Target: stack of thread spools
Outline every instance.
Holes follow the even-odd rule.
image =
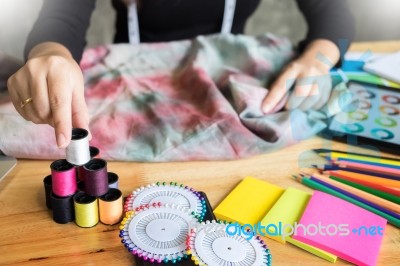
[[[80,128],[74,128],[72,131],[72,138],[70,144],[66,149],[66,159],[55,160],[50,166],[52,173],[44,178],[44,183],[46,199],[46,206],[53,211],[53,220],[58,223],[63,224],[73,221],[80,227],[92,227],[99,223],[99,219],[103,224],[112,225],[117,223],[121,220],[123,212],[122,194],[118,187],[118,175],[107,171],[107,162],[101,158],[96,158],[100,151],[97,148],[89,146],[88,131]]]

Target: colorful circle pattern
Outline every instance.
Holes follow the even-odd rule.
[[[363,98],[368,99],[372,99],[376,97],[376,94],[368,90],[358,90],[357,93],[358,94],[362,96]]]
[[[349,133],[359,133],[364,131],[364,127],[361,124],[357,123],[353,123],[351,124],[342,124],[342,129]]]
[[[390,117],[379,117],[374,120],[376,124],[377,124],[383,127],[395,127],[397,124],[396,120]]]
[[[386,95],[382,96],[382,98],[386,103],[393,104],[399,104],[400,102],[400,98],[398,96],[392,95]]]
[[[365,113],[357,111],[353,112],[351,112],[348,114],[349,118],[350,118],[357,121],[363,121],[368,119],[368,115]]]
[[[383,113],[387,115],[398,115],[400,112],[398,109],[392,106],[387,105],[383,105],[379,107],[381,113]]]
[[[390,131],[389,130],[376,128],[371,130],[371,133],[376,139],[387,140],[394,138],[394,134]]]

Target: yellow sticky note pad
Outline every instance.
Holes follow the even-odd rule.
[[[311,197],[309,193],[293,188],[287,188],[286,190],[262,220],[261,225],[265,227],[267,237],[283,243],[288,242],[311,253],[328,261],[333,262],[337,261],[337,256],[320,249],[291,238],[290,235],[293,231],[295,223],[299,221]],[[284,226],[286,225],[292,225],[290,226]]]
[[[290,235],[291,228],[284,225],[293,225],[297,221],[299,221],[304,210],[311,196],[309,193],[293,188],[287,188],[286,190],[266,215],[261,221],[261,225],[266,227],[267,232],[266,236],[272,238],[281,242],[285,242],[284,237],[277,237],[284,233],[284,236],[288,234]],[[282,230],[285,232],[280,232]]]
[[[333,263],[336,262],[337,258],[338,257],[334,255],[323,250],[294,239],[290,237],[286,237],[286,241],[298,247],[315,255],[328,261]]]
[[[218,219],[233,222],[237,222],[242,225],[247,224],[254,225],[258,223],[272,207],[285,190],[280,187],[252,177],[247,177],[240,182],[232,191],[218,206],[214,211],[214,213]]]

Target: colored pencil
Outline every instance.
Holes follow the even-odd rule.
[[[400,181],[393,180],[367,175],[351,172],[340,170],[336,170],[334,171],[325,171],[324,174],[326,174],[344,179],[364,185],[398,196],[400,196]]]
[[[334,180],[330,179],[326,176],[318,174],[313,174],[311,177],[322,181],[330,185],[347,192],[358,197],[368,201],[379,206],[391,211],[398,213],[396,214],[400,213],[400,205],[394,203],[378,197],[358,189],[339,182]]]
[[[377,166],[363,163],[349,162],[336,161],[338,160],[331,162],[332,170],[341,170],[359,173],[364,174],[371,175],[379,177],[384,178],[400,181],[400,170],[398,169]],[[333,168],[337,167],[337,169]]]
[[[333,165],[336,165],[342,168],[348,168],[357,169],[374,173],[389,175],[391,175],[400,179],[400,169],[397,169],[393,168],[374,165],[366,164],[364,163],[344,161],[337,161],[337,160],[332,162]]]
[[[375,196],[359,190],[345,185],[339,182],[337,182],[324,176],[314,174],[308,177],[321,184],[339,192],[373,207],[381,211],[400,219],[400,205],[395,204],[392,202],[376,197]]]
[[[373,175],[378,177],[396,180],[400,181],[400,175],[398,176],[391,175],[379,173],[372,171],[364,170],[360,168],[347,167],[346,165],[341,165],[343,164],[337,163],[340,161],[336,161],[334,162],[330,162],[333,164],[327,164],[323,166],[323,168],[316,166],[318,165],[313,165],[316,169],[320,170],[320,172],[326,171],[341,170],[345,171],[352,172],[369,175]]]
[[[381,163],[391,165],[400,166],[400,160],[394,159],[396,158],[381,157],[368,155],[353,153],[349,153],[337,151],[332,151],[321,149],[313,150],[319,155],[323,157],[328,157],[332,159],[332,160],[339,159],[352,159],[369,162]]]
[[[306,178],[294,176],[296,180],[305,185],[313,189],[315,189],[337,197],[354,204],[358,206],[374,213],[386,219],[390,223],[399,228],[400,228],[400,219],[398,219],[378,210],[367,205],[343,194],[331,189],[324,186],[308,178]]]
[[[395,169],[400,169],[400,166],[390,165],[392,164],[386,164],[374,162],[369,162],[358,160],[350,159],[346,158],[348,159],[337,158],[339,159],[335,159],[336,160],[340,162],[354,162],[359,163],[366,164],[374,166],[378,166],[390,168]],[[332,159],[329,159],[330,161],[334,159]]]
[[[400,204],[400,197],[378,190],[371,188],[367,186],[361,185],[357,183],[353,182],[340,178],[333,176],[329,176],[329,178],[339,182],[353,187],[369,193],[379,197],[395,203],[398,204]]]
[[[321,180],[311,176],[310,179],[328,188],[336,191],[357,201],[367,205],[371,207],[395,218],[400,220],[400,215],[392,211],[386,209],[369,201],[359,197],[355,195],[344,190],[340,189]]]

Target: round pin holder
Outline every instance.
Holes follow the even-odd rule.
[[[138,210],[139,207],[147,204],[149,205],[160,202],[164,204],[171,204],[178,205],[190,210],[200,218],[198,219],[202,221],[207,211],[206,200],[200,193],[189,187],[175,182],[158,182],[149,185],[140,187],[131,193],[127,198],[124,204],[124,211],[127,212],[133,210]]]
[[[191,229],[199,224],[198,218],[195,217],[189,209],[178,205],[163,204],[154,202],[150,205],[146,205],[140,206],[138,211],[133,211],[127,212],[125,217],[121,223],[119,235],[123,244],[128,250],[132,254],[138,258],[150,263],[178,263],[184,261],[188,258],[186,250],[186,238]]]
[[[206,223],[202,222],[199,226],[191,229],[186,241],[188,255],[191,255],[191,258],[196,265],[230,265],[234,266],[245,265],[271,265],[271,255],[266,243],[257,236],[248,239],[248,236],[235,234],[234,235],[226,233],[228,225],[215,220],[211,222],[207,221]]]

